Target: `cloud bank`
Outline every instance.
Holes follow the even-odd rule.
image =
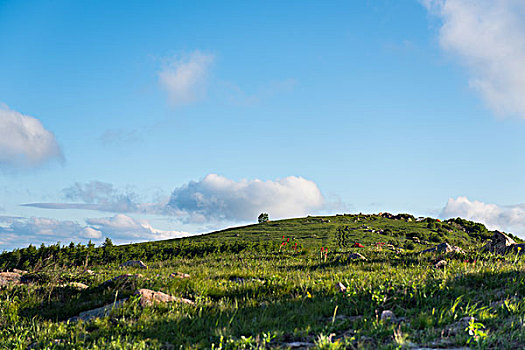
[[[495,204],[489,204],[479,201],[472,201],[465,197],[460,197],[455,198],[450,198],[440,214],[441,217],[450,218],[459,217],[484,224],[490,229],[496,229],[514,233],[525,238],[525,205],[499,206]]]
[[[500,115],[518,115],[525,118],[525,59],[525,2],[520,0],[421,0],[430,13],[439,17],[442,22],[439,34],[440,45],[445,50],[451,53],[460,59],[462,64],[468,68],[471,76],[470,85],[480,92],[488,106],[496,113]]]
[[[112,217],[102,218],[94,218],[86,220],[87,224],[108,235],[117,242],[122,241],[127,242],[141,240],[155,240],[175,238],[189,235],[186,232],[163,230],[156,229],[151,226],[148,221],[135,219],[122,214],[119,214]]]
[[[74,241],[94,239],[95,240],[99,239],[102,235],[100,231],[83,226],[73,221],[62,221],[53,219],[37,217],[26,218],[6,217],[0,217],[0,248],[8,248],[15,244],[18,246],[28,245],[35,242],[49,244],[53,244],[60,240],[63,243]]]
[[[174,238],[189,235],[185,232],[162,230],[153,228],[148,221],[135,219],[125,215],[121,214],[112,217],[102,218],[92,218],[86,219],[87,225],[82,225],[74,221],[65,221],[39,217],[24,218],[18,217],[0,216],[0,249],[9,249],[37,243],[53,244],[59,241],[63,244],[71,242],[85,242],[89,240],[100,243],[103,237],[109,237],[117,244],[142,241]]]
[[[187,56],[177,58],[168,63],[158,74],[160,86],[167,92],[170,103],[175,106],[191,103],[200,99],[206,94],[206,81],[209,74],[209,69],[213,62],[214,56],[210,54],[206,54],[199,51],[195,51]]]
[[[40,121],[33,117],[24,115],[5,106],[0,104],[0,168],[30,168],[39,166],[51,160],[56,159],[60,160],[63,158],[61,150],[53,134],[44,128]]]
[[[323,196],[315,183],[300,177],[291,176],[274,181],[250,180],[233,181],[217,174],[210,174],[200,181],[193,181],[174,190],[167,205],[167,209],[182,217],[186,217],[188,221],[196,222],[217,221],[225,220],[230,221],[254,221],[261,212],[266,212],[270,214],[270,218],[281,218],[295,216],[302,216],[323,208],[325,201]]]

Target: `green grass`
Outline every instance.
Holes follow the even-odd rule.
[[[435,243],[430,240],[437,231],[428,227],[429,223],[387,219],[376,216],[337,216],[294,219],[235,228],[197,237],[114,248],[113,255],[119,257],[133,249],[137,254],[147,256],[148,251],[173,249],[177,254],[170,257],[150,255],[148,271],[119,267],[119,258],[108,264],[93,263],[88,267],[97,273],[89,277],[65,258],[43,261],[31,284],[10,286],[0,289],[0,349],[25,349],[30,345],[35,349],[282,349],[292,342],[308,342],[320,349],[396,349],[414,346],[442,348],[456,347],[512,349],[525,348],[525,262],[518,256],[499,257],[480,252],[484,232],[465,232],[467,227],[450,222],[441,224],[447,231],[440,240],[466,248],[467,254],[442,256],[413,253]],[[195,305],[173,303],[142,308],[132,293],[139,288],[147,288],[195,300]],[[130,299],[108,317],[86,322],[68,323],[67,319],[83,311],[111,303],[122,298]],[[125,283],[103,284],[106,280],[124,273],[141,273],[143,277]],[[412,249],[381,249],[372,244],[382,242],[403,248],[414,242],[412,236],[418,236],[421,244],[414,243]],[[89,285],[90,289],[79,291],[58,285],[68,281],[78,281]],[[381,321],[380,317],[383,310],[392,310],[396,316],[395,322]],[[355,251],[367,256],[367,261],[347,260],[346,255]],[[444,257],[449,263],[444,269],[435,269],[432,263]],[[190,274],[188,279],[169,278],[170,273],[178,271]],[[217,249],[195,255],[197,247],[212,246]],[[282,235],[301,248],[294,250],[291,243],[281,246]],[[340,281],[348,288],[344,294],[338,291],[334,285]],[[355,241],[362,243],[366,248],[350,248]],[[327,256],[321,255],[320,247],[329,247]],[[475,317],[470,323],[465,317]]]

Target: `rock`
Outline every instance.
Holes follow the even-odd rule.
[[[445,242],[446,243],[442,243],[434,247],[422,251],[419,253],[428,253],[432,252],[443,253],[448,253],[453,251],[453,249],[449,244]]]
[[[179,272],[176,272],[169,275],[171,276],[169,277],[174,278],[179,278],[181,279],[188,278],[192,277],[188,274]]]
[[[123,283],[128,281],[130,279],[136,279],[141,278],[144,276],[141,274],[124,274],[112,278],[102,283],[101,286],[107,286],[107,285],[119,282]]]
[[[459,247],[455,246],[450,247],[452,248],[452,252],[458,253],[461,254],[465,254],[465,251]]]
[[[453,337],[457,335],[455,334],[460,334],[464,333],[465,328],[469,325],[471,318],[475,321],[477,321],[472,317],[468,316],[462,318],[456,322],[447,326],[442,332],[442,336],[447,337]]]
[[[194,305],[193,301],[188,299],[177,297],[161,292],[154,291],[149,289],[140,289],[134,293],[135,295],[139,295],[140,297],[139,303],[143,306],[158,303],[174,302],[178,302],[187,304]]]
[[[509,247],[516,244],[514,240],[502,232],[496,230],[493,236],[491,241],[482,248],[482,250],[487,251],[498,254],[506,254]]]
[[[127,299],[122,299],[113,303],[94,309],[82,312],[77,316],[72,317],[67,321],[74,322],[80,320],[84,321],[88,321],[92,319],[97,318],[104,317],[109,315],[113,309],[120,307]]]
[[[442,260],[438,261],[438,262],[434,264],[434,267],[439,269],[442,268],[446,267],[447,265],[447,261],[443,260]]]
[[[364,260],[366,261],[367,259],[362,254],[358,253],[352,253],[348,255],[348,259],[357,260]]]
[[[90,288],[87,285],[79,282],[70,282],[68,283],[60,286],[63,287],[69,287],[73,289],[79,290],[84,290]]]
[[[95,272],[89,269],[86,270],[82,273],[89,275],[95,275]]]
[[[148,269],[148,266],[144,263],[142,261],[136,260],[131,260],[121,264],[120,267],[135,267],[144,269]]]
[[[335,285],[336,290],[337,290],[342,293],[345,293],[347,289],[347,288],[343,283],[339,282]]]
[[[21,276],[19,273],[13,272],[1,272],[0,275],[0,286],[4,286],[10,284],[19,284],[21,280]]]
[[[303,342],[297,341],[299,342],[284,343],[282,344],[284,348],[295,349],[307,349],[315,346],[315,344],[313,343],[307,342]]]
[[[525,253],[525,244],[521,243],[522,244],[514,244],[508,247],[507,252],[511,252],[512,253],[521,255]]]
[[[382,311],[380,319],[382,320],[380,321],[387,321],[394,322],[396,321],[396,317],[394,313],[390,310],[385,310],[383,311]]]
[[[23,275],[28,273],[28,271],[22,270],[20,270],[15,268],[14,270],[13,268],[13,272],[15,273],[19,273],[17,274]]]

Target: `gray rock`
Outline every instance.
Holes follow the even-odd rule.
[[[122,299],[115,302],[101,307],[86,311],[82,312],[77,316],[72,317],[67,321],[75,322],[80,320],[85,321],[93,320],[91,319],[104,317],[110,315],[111,311],[121,306],[127,299]]]
[[[315,344],[314,343],[306,342],[301,342],[300,341],[296,342],[286,343],[282,344],[284,348],[297,349],[307,349],[315,346]]]
[[[394,322],[396,321],[396,317],[394,313],[390,310],[385,310],[383,311],[382,311],[380,319],[382,320],[380,321],[387,321]]]
[[[447,253],[452,251],[452,247],[447,243],[442,243],[434,247],[421,251],[421,253],[427,253],[434,252],[443,253]]]
[[[498,254],[505,254],[509,251],[509,247],[510,247],[516,244],[514,240],[502,232],[496,230],[493,236],[491,241],[485,245],[482,249],[483,251],[487,251]]]
[[[347,288],[343,283],[339,282],[335,285],[336,290],[337,290],[342,293],[346,292]]]
[[[358,253],[352,253],[348,255],[348,259],[357,260],[364,260],[366,261],[367,259],[362,254]]]
[[[121,264],[120,267],[133,267],[145,269],[148,269],[148,266],[144,263],[142,261],[136,260],[131,260]]]

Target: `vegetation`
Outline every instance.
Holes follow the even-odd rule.
[[[266,213],[261,213],[258,218],[258,223],[264,223],[269,221],[269,215]]]
[[[23,248],[0,254],[0,267],[3,271],[19,268],[28,270],[21,284],[8,284],[0,288],[0,349],[220,349],[286,349],[299,342],[321,349],[394,349],[414,347],[440,348],[455,347],[513,349],[525,347],[525,263],[519,256],[513,255],[503,257],[481,252],[480,248],[492,234],[483,225],[460,219],[442,222],[429,218],[419,220],[407,214],[393,218],[362,214],[304,218],[267,222],[181,239],[117,246],[108,240],[100,247],[69,244]],[[195,305],[173,302],[142,307],[133,293],[140,287],[194,300]],[[105,318],[74,322],[67,320],[81,312],[112,303],[125,298],[129,299]],[[467,254],[416,254],[420,250],[444,242],[462,247]],[[143,260],[150,269],[120,268],[119,264],[131,259]],[[141,273],[138,278],[108,283],[109,279],[125,273]],[[362,253],[368,260],[353,260],[348,257],[355,252]],[[82,282],[90,287],[84,290],[74,288],[71,282]],[[170,278],[173,272],[190,274],[189,278]],[[434,264],[443,258],[449,263],[443,268],[436,268]],[[383,311],[391,311],[394,316],[385,319]],[[358,242],[365,248],[352,248]]]

